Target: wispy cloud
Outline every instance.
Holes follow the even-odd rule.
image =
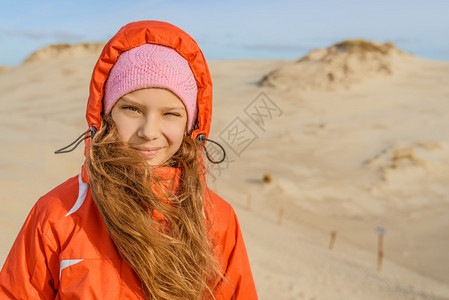
[[[48,32],[39,30],[23,29],[9,29],[7,30],[0,30],[0,36],[5,36],[11,38],[23,38],[37,40],[46,40],[44,39],[53,40],[67,42],[72,42],[79,41],[85,39],[85,36],[71,31],[61,30],[57,30]]]
[[[68,41],[79,41],[85,39],[85,36],[74,32],[61,30],[60,30],[52,32],[52,36],[54,36],[57,40]]]
[[[290,44],[292,45],[284,44],[256,43],[252,44],[247,44],[239,45],[240,48],[243,48],[249,50],[273,51],[277,51],[290,52],[297,51],[299,52],[308,51],[312,48],[302,45],[298,45]]]
[[[16,29],[18,30],[10,29],[8,30],[0,30],[0,35],[2,35],[10,37],[22,37],[34,39],[43,39],[47,36],[45,32],[36,30],[24,30]]]

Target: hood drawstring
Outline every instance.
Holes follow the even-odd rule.
[[[93,138],[97,130],[98,129],[94,126],[93,126],[83,133],[74,141],[70,144],[62,148],[55,151],[54,153],[56,154],[67,153],[72,151],[76,149],[79,144],[83,141],[88,138]],[[73,144],[74,145],[73,147],[67,150],[66,149],[72,146]],[[87,133],[91,133],[89,135],[85,136]]]
[[[225,159],[226,158],[226,154],[225,150],[219,143],[209,139],[208,140],[204,134],[200,134],[195,138],[199,141],[202,142],[203,147],[205,150],[206,156],[211,163],[218,164],[222,163]],[[213,160],[204,144],[205,144],[205,141],[208,141],[215,144],[221,149],[223,153],[223,157],[219,160]]]

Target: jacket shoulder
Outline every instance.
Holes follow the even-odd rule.
[[[237,234],[240,231],[239,224],[236,214],[234,210],[230,204],[218,195],[212,191],[208,190],[209,197],[210,201],[210,206],[208,209],[210,216],[213,229],[220,238],[221,239]]]
[[[208,189],[208,193],[210,197],[212,208],[216,213],[214,214],[220,216],[225,219],[234,218],[235,216],[235,212],[231,205],[226,201],[218,195],[212,191]]]
[[[67,180],[61,184],[50,191],[39,199],[36,203],[33,209],[39,215],[41,219],[49,221],[54,222],[63,217],[67,215],[67,214],[75,204],[80,192],[82,186],[81,185],[86,183],[81,183],[79,179],[79,174]]]

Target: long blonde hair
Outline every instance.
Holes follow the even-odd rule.
[[[207,217],[204,188],[199,175],[201,170],[198,161],[200,153],[200,143],[187,136],[183,140],[180,149],[166,164],[180,169],[180,184],[178,190],[172,191],[163,188],[169,183],[154,175],[143,157],[125,143],[119,141],[116,127],[110,115],[105,115],[100,129],[92,140],[87,161],[87,169],[90,179],[93,198],[101,213],[105,225],[121,256],[139,276],[144,294],[151,299],[196,299],[213,298],[213,285],[222,274],[213,252],[213,242],[208,234],[211,225]],[[163,216],[162,222],[153,216],[157,213]]]

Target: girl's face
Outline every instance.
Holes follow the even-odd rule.
[[[159,165],[165,162],[176,153],[180,146],[186,129],[187,115],[183,102],[174,94],[169,90],[158,88],[147,88],[134,91],[125,95],[117,101],[111,112],[112,118],[118,130],[120,140],[127,143],[133,148],[143,155],[147,157],[150,165],[154,166]]]

